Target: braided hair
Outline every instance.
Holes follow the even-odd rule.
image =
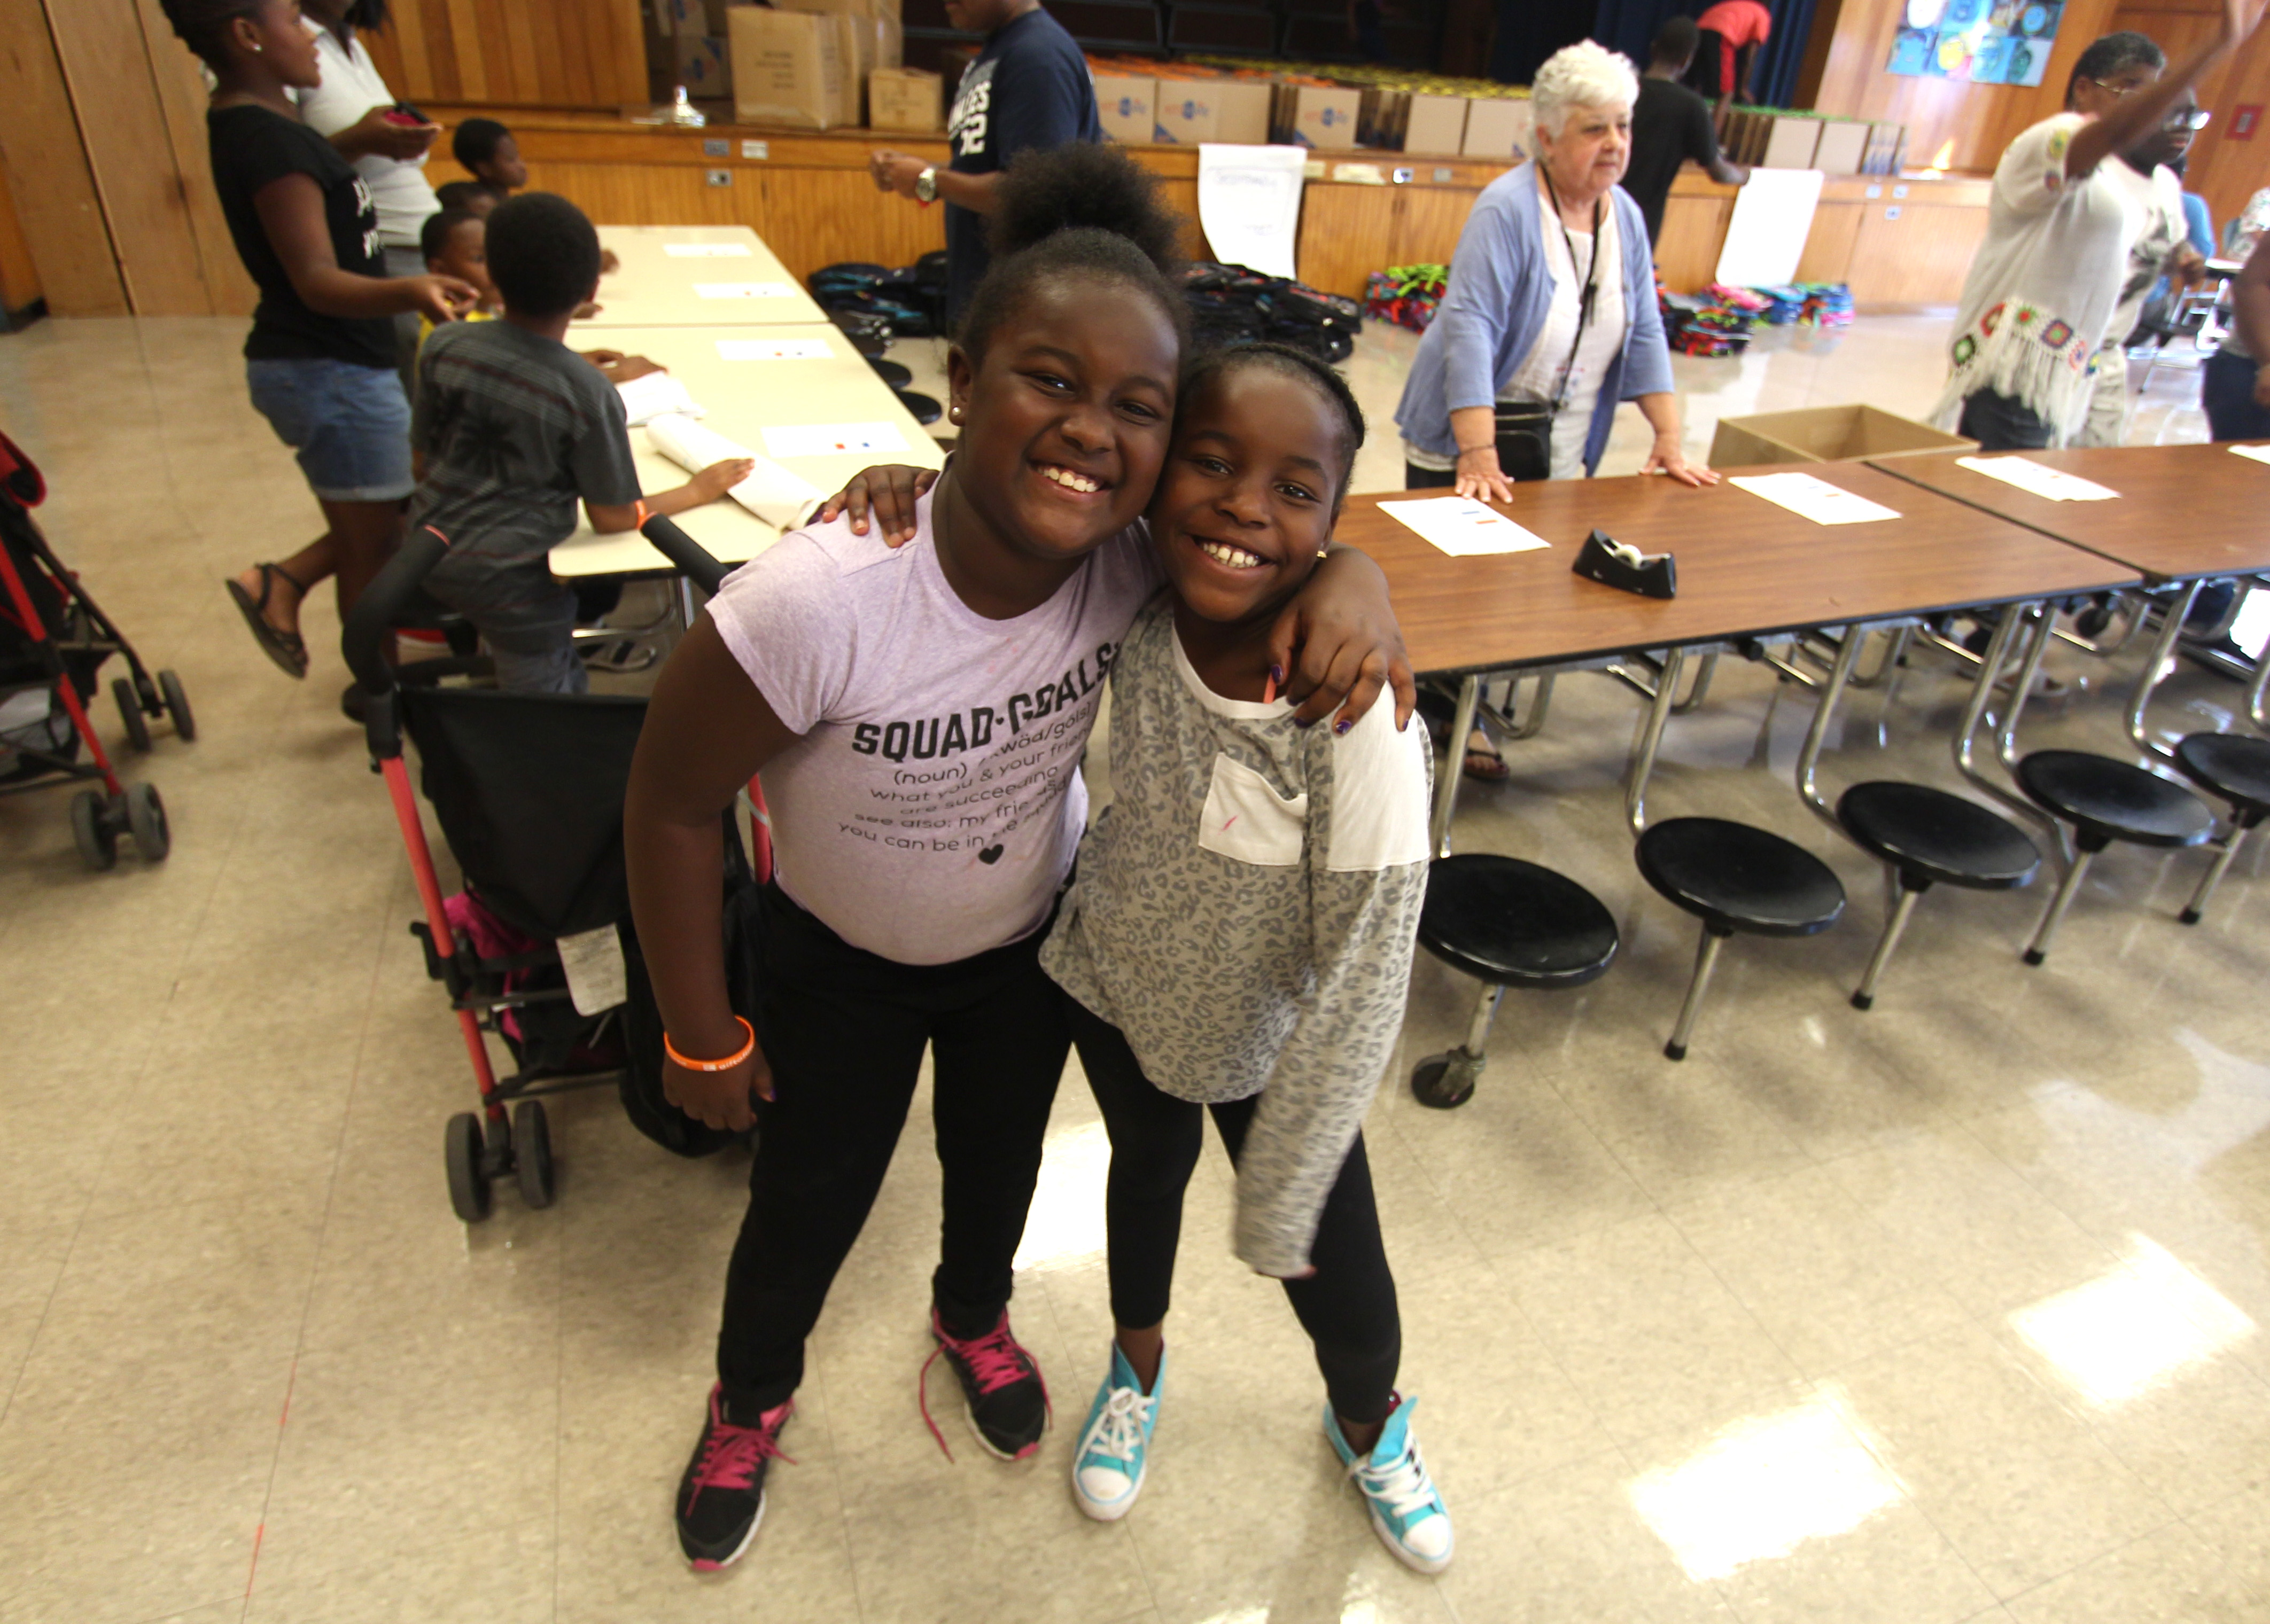
[[[1205,383],[1250,367],[1262,367],[1283,375],[1309,382],[1339,409],[1346,433],[1342,439],[1338,500],[1346,496],[1357,451],[1364,441],[1367,431],[1364,415],[1348,383],[1336,369],[1315,355],[1280,343],[1263,342],[1209,350],[1193,358],[1183,369],[1179,397],[1191,400]]]
[[[1037,285],[1061,276],[1122,282],[1147,295],[1167,316],[1180,344],[1188,344],[1190,323],[1186,302],[1170,278],[1183,263],[1177,245],[1181,221],[1159,198],[1157,180],[1115,146],[1077,143],[1049,151],[1029,149],[1015,157],[1003,178],[987,237],[995,259],[970,300],[954,336],[973,361],[980,360],[993,333]]]
[[[260,10],[262,0],[160,0],[161,11],[176,34],[194,54],[216,70],[226,64],[227,29],[239,18],[253,15]]]

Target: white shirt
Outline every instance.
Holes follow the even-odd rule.
[[[1558,479],[1584,478],[1584,452],[1602,379],[1622,346],[1627,323],[1614,208],[1604,199],[1597,248],[1591,233],[1560,230],[1558,212],[1548,197],[1540,200],[1540,226],[1547,264],[1554,284],[1546,319],[1534,343],[1499,394],[1500,400],[1550,403],[1561,393],[1562,365],[1569,363],[1572,344],[1576,353],[1569,368],[1564,402],[1552,426],[1549,478]],[[1413,466],[1438,470],[1454,469],[1456,460],[1430,455],[1406,441],[1405,457]],[[1584,281],[1596,260],[1600,272],[1591,314],[1579,339],[1577,327]]]
[[[1951,374],[1932,420],[1952,428],[1966,396],[1984,389],[2014,397],[2047,420],[2059,446],[2081,427],[2093,385],[2091,364],[2109,329],[2126,275],[2128,254],[2145,227],[2145,208],[2138,195],[2113,172],[2123,167],[2109,157],[2087,176],[2069,177],[2064,167],[2072,138],[2087,120],[2067,112],[2039,122],[2015,138],[1999,159],[1993,180],[1987,233],[1969,271],[1950,345]]]
[[[307,26],[316,40],[323,83],[317,87],[298,92],[302,122],[327,137],[360,122],[375,107],[391,108],[397,101],[359,39],[345,48],[330,30],[308,20]],[[424,175],[425,156],[406,162],[376,155],[364,155],[352,163],[377,206],[381,243],[389,248],[417,248],[423,222],[440,208],[437,197]]]

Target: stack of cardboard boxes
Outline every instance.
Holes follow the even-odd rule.
[[[646,0],[643,6],[651,92],[657,101],[670,100],[676,86],[684,86],[692,100],[719,100],[731,97],[731,67],[725,26],[726,0]]]
[[[1532,119],[1527,93],[1492,82],[1443,78],[1386,70],[1327,68],[1194,58],[1165,63],[1141,58],[1090,57],[1104,134],[1118,141],[1188,145],[1206,142],[1292,144],[1324,152],[1363,148],[1519,161],[1530,155]]]
[[[731,95],[736,122],[816,130],[866,124],[869,76],[900,70],[904,38],[895,0],[780,0],[778,6],[734,4],[723,7],[732,74]]]

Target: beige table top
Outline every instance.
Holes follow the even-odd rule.
[[[606,336],[612,347],[646,356],[668,368],[707,410],[702,425],[760,455],[768,455],[764,430],[830,424],[887,423],[896,430],[903,449],[774,458],[831,493],[858,471],[876,462],[941,466],[945,454],[831,323],[789,327],[666,327],[614,330]],[[634,531],[599,537],[581,523],[576,533],[549,555],[553,571],[562,577],[669,572],[669,563]],[[728,498],[677,515],[679,525],[715,556],[730,564],[743,562],[770,547],[779,532]],[[643,427],[629,431],[642,488],[649,495],[683,485],[689,472],[652,449]],[[773,344],[825,344],[827,359],[731,359],[719,345]]]
[[[624,327],[768,325],[824,323],[827,316],[759,237],[746,226],[603,226],[597,228],[602,245],[617,255],[620,268],[601,278],[597,317],[573,324],[570,342],[581,349],[603,345],[622,347],[611,335]],[[753,285],[785,291],[763,296],[704,296],[698,289]]]

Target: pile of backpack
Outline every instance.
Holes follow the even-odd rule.
[[[1423,332],[1433,319],[1445,290],[1448,267],[1443,264],[1424,263],[1394,267],[1371,273],[1368,278],[1362,311],[1367,316]]]
[[[815,300],[849,332],[853,325],[843,317],[858,318],[857,324],[871,331],[879,326],[890,337],[924,337],[945,331],[947,291],[946,256],[942,250],[926,254],[913,265],[895,269],[863,262],[844,262],[823,267],[811,274],[807,284]]]
[[[1708,358],[1733,356],[1747,348],[1756,314],[1719,299],[1717,286],[1703,295],[1680,295],[1667,292],[1658,280],[1658,299],[1668,347],[1683,354]]]
[[[1361,307],[1353,300],[1324,293],[1290,278],[1264,275],[1245,267],[1198,260],[1184,270],[1183,292],[1191,308],[1196,344],[1202,348],[1266,341],[1284,344],[1335,365],[1348,359],[1363,319]]]

